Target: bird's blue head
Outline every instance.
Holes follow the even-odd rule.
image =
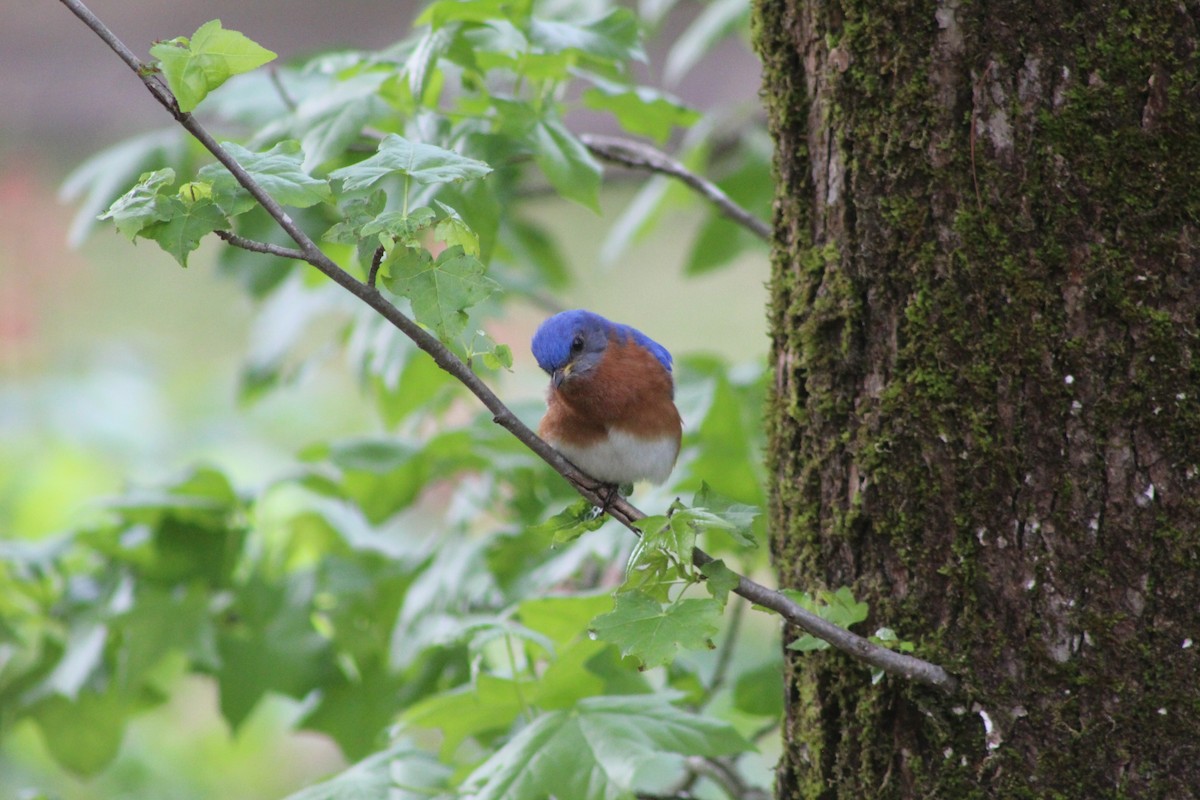
[[[626,325],[614,323],[595,313],[580,309],[555,314],[543,322],[533,337],[531,349],[540,367],[554,378],[557,386],[567,375],[584,373],[598,363],[611,337],[623,341],[630,338],[639,345],[647,349],[670,374],[672,367],[672,357],[667,349],[636,329]]]

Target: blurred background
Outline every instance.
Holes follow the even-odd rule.
[[[254,306],[236,286],[217,275],[209,242],[184,270],[150,242],[132,243],[106,228],[73,247],[67,243],[75,209],[58,199],[62,179],[84,158],[129,136],[167,126],[171,121],[124,65],[62,5],[47,1],[8,4],[0,30],[0,446],[0,539],[36,540],[95,515],[104,496],[128,486],[154,486],[198,461],[216,463],[245,486],[273,479],[310,441],[380,429],[350,372],[335,359],[294,385],[248,404],[237,400],[238,370],[255,330]],[[223,724],[206,681],[191,679],[172,702],[134,721],[116,765],[91,782],[76,781],[54,766],[33,726],[22,725],[0,741],[0,797],[16,797],[23,786],[49,787],[60,798],[136,797],[136,785],[174,787],[164,797],[276,798],[342,765],[336,749],[316,735],[288,732],[299,705],[285,700],[263,704],[234,739]],[[767,261],[765,250],[742,257],[732,268],[685,277],[686,254],[703,218],[698,209],[676,211],[614,264],[602,264],[601,249],[636,185],[618,175],[603,199],[605,215],[549,199],[539,211],[540,220],[558,232],[577,281],[561,305],[585,306],[638,326],[678,354],[716,352],[736,362],[762,364],[767,347],[764,314]],[[323,50],[382,48],[405,35],[419,3],[360,0],[211,0],[207,2],[96,0],[89,6],[136,52],[145,55],[153,41],[187,34],[214,17],[276,51],[283,60]],[[666,87],[697,110],[757,116],[758,66],[743,37],[734,35]],[[491,332],[497,341],[511,344],[517,360],[500,391],[505,397],[540,394],[543,379],[527,350],[528,337],[544,312],[524,307]],[[659,84],[670,44],[706,6],[681,1],[651,46],[647,82]],[[582,114],[569,120],[578,132],[614,133],[600,117]]]

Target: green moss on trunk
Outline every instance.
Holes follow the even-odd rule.
[[[1200,71],[1196,7],[1105,2],[1088,8],[1009,3],[758,0],[755,37],[764,62],[765,100],[777,146],[778,191],[771,313],[777,382],[768,409],[774,555],[782,584],[798,587],[851,585],[873,608],[865,630],[884,623],[921,642],[921,654],[959,674],[968,692],[951,703],[891,678],[873,687],[865,670],[836,654],[789,655],[791,692],[779,797],[1186,797],[1200,781],[1200,647],[1183,647],[1200,626],[1200,187]]]

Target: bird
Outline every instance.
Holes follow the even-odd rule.
[[[679,455],[683,424],[675,402],[671,355],[667,349],[637,329],[580,308],[558,313],[543,321],[532,338],[531,349],[538,364],[551,378],[546,394],[547,410],[539,425],[539,435],[585,473],[614,488],[646,480],[659,485],[667,480]]]

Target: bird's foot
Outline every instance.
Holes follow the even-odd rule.
[[[612,504],[617,498],[628,495],[632,491],[633,485],[629,484],[603,483],[595,490],[604,497],[602,505],[595,507],[596,513],[596,518],[602,516],[610,510]]]

